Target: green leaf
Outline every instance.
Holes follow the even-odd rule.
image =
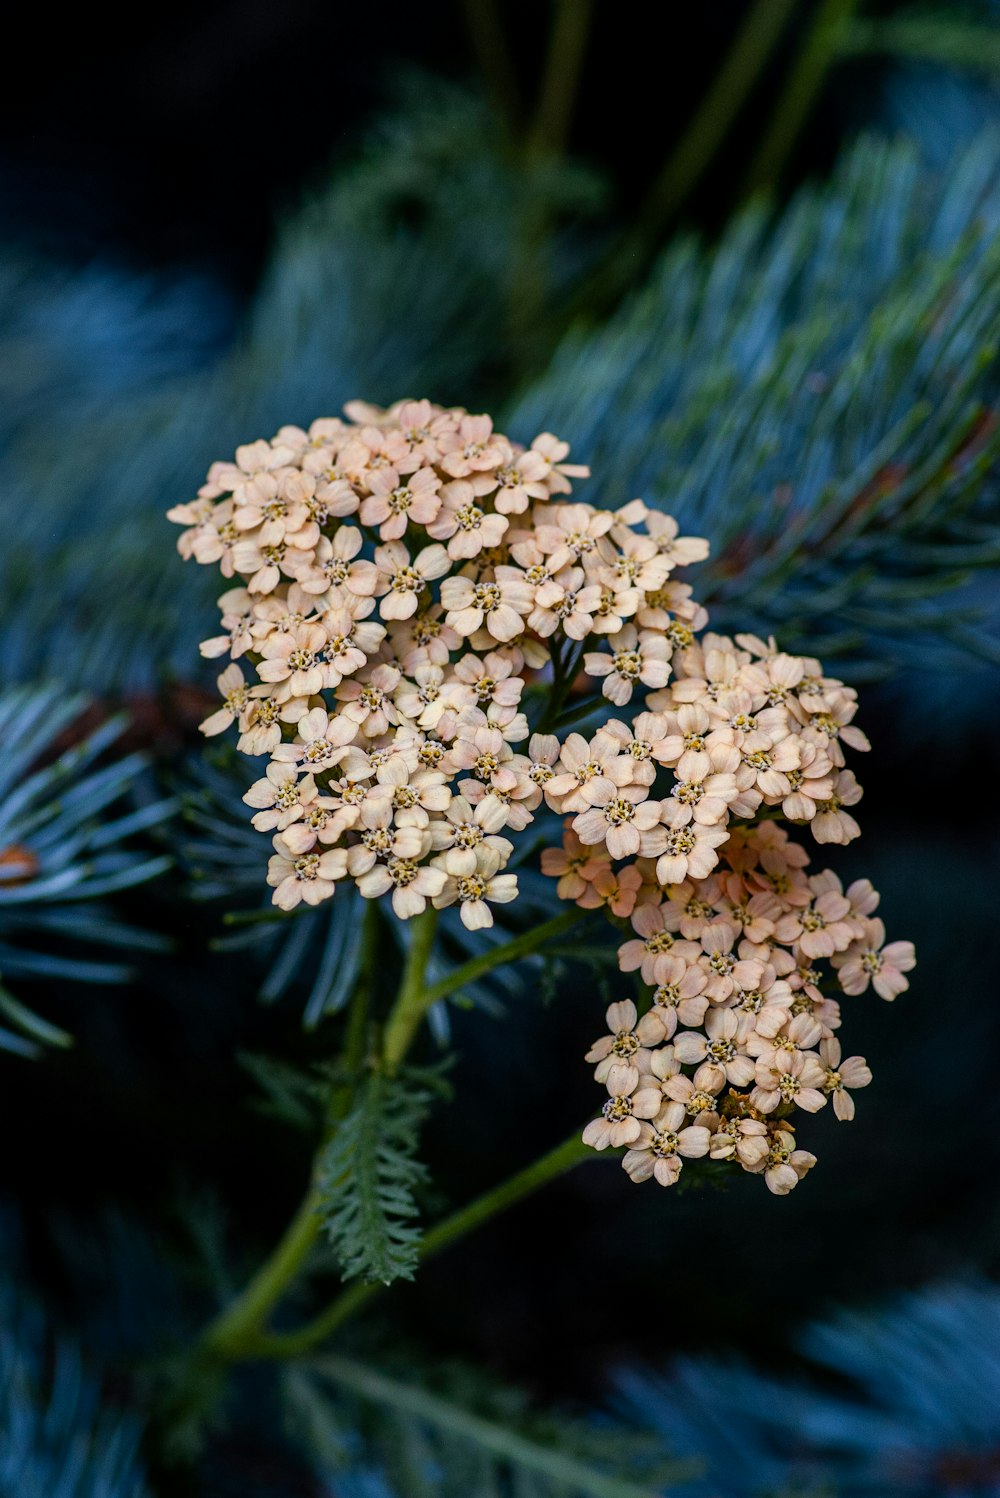
[[[421,1231],[414,1221],[418,1214],[414,1191],[427,1177],[426,1167],[415,1158],[421,1128],[435,1093],[424,1076],[407,1070],[392,1078],[373,1070],[358,1086],[350,1112],[343,1118],[321,1156],[319,1175],[319,1210],[345,1277],[389,1283],[398,1278],[412,1279],[417,1263]]]

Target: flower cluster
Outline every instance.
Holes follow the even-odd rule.
[[[709,1156],[762,1175],[772,1192],[786,1195],[816,1160],[798,1146],[790,1116],[796,1108],[815,1113],[830,1100],[839,1120],[854,1118],[853,1091],[872,1081],[864,1057],[841,1058],[841,1004],[823,987],[833,981],[841,994],[860,994],[870,985],[887,1000],[903,991],[915,959],[911,942],[886,943],[883,923],[871,916],[880,898],[867,879],[843,888],[835,873],[807,874],[808,856],[774,820],[731,831],[718,868],[706,878],[685,880],[663,889],[651,859],[640,859],[616,878],[628,891],[624,910],[632,934],[617,951],[620,971],[638,974],[651,993],[651,1005],[641,1019],[631,999],[612,1004],[606,1015],[608,1030],[586,1056],[609,1095],[600,1117],[589,1124],[583,1138],[596,1149],[627,1145],[623,1166],[632,1179],[674,1184],[686,1158]],[[607,877],[567,830],[566,847],[545,856],[553,872],[582,885],[581,900]]]
[[[455,904],[470,930],[493,924],[491,905],[516,898],[515,841],[543,806],[565,817],[565,844],[542,855],[561,897],[633,925],[619,962],[655,991],[642,1020],[630,999],[611,1006],[608,1036],[589,1053],[609,1100],[584,1137],[596,1147],[629,1145],[623,1164],[633,1179],[676,1180],[684,1157],[732,1158],[784,1193],[814,1159],[796,1147],[791,1109],[816,1110],[832,1095],[838,1116],[851,1117],[849,1090],[870,1080],[863,1060],[840,1061],[838,1004],[822,992],[815,962],[829,960],[846,994],[868,986],[892,998],[914,958],[907,943],[886,947],[869,885],[842,892],[833,874],[805,875],[806,856],[778,825],[778,818],[807,828],[818,843],[848,843],[860,830],[850,810],[862,794],[844,753],[869,747],[854,721],[857,695],[811,659],[780,653],[773,641],[703,633],[708,615],[674,574],[709,551],[639,499],[613,511],[566,499],[585,468],[567,463],[568,445],[544,432],[525,449],[495,430],[489,417],[407,400],[386,410],[363,405],[238,449],[234,463],[215,463],[196,501],[173,508],[182,556],[217,565],[232,584],[220,598],[221,632],[201,646],[206,657],[231,657],[218,682],[223,704],[201,727],[210,736],[237,725],[240,750],[269,761],[246,795],[254,825],[274,839],[267,879],[280,908],[319,904],[351,879],[365,898],[387,896],[400,919]]]
[[[217,682],[224,704],[201,725],[209,736],[237,723],[243,752],[270,757],[265,773],[247,792],[255,826],[274,835],[268,880],[282,909],[323,901],[347,878],[368,898],[389,894],[397,917],[457,903],[470,929],[492,924],[490,905],[515,898],[517,876],[503,872],[513,852],[512,836],[529,825],[538,806],[593,806],[605,827],[627,822],[623,837],[657,820],[641,764],[625,753],[614,755],[614,783],[579,757],[580,738],[531,731],[521,697],[535,681],[540,720],[555,721],[562,697],[544,677],[555,666],[565,693],[582,666],[604,679],[605,697],[622,706],[637,688],[665,687],[676,642],[688,643],[705,616],[671,572],[708,552],[704,542],[679,538],[674,522],[636,502],[615,513],[563,500],[585,468],[567,464],[568,445],[545,433],[524,450],[494,430],[490,418],[410,400],[385,411],[353,404],[344,419],[321,420],[238,449],[235,463],[214,465],[196,501],[171,509],[170,518],[184,525],[179,551],[240,581],[220,598],[223,633],[203,643],[203,654],[233,658]],[[584,639],[606,648],[583,659]]]

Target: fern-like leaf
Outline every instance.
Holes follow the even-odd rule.
[[[389,1283],[398,1278],[413,1279],[417,1262],[421,1232],[414,1220],[418,1214],[414,1193],[427,1177],[426,1167],[416,1158],[420,1129],[427,1115],[434,1092],[424,1079],[411,1071],[392,1079],[374,1070],[357,1088],[353,1105],[323,1153],[320,1169],[320,1208],[329,1238],[340,1261],[344,1277]]]

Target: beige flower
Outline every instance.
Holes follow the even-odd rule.
[[[600,1117],[587,1125],[582,1134],[583,1142],[596,1150],[633,1144],[640,1138],[640,1120],[655,1118],[659,1114],[663,1101],[659,1088],[641,1084],[639,1071],[635,1066],[620,1064],[611,1067],[604,1081],[609,1095]]]
[[[670,646],[663,636],[649,630],[640,632],[628,624],[617,634],[609,638],[611,653],[588,653],[583,657],[586,674],[599,679],[603,677],[603,695],[619,707],[630,702],[635,687],[660,688],[666,685],[670,672]]]
[[[230,664],[217,679],[217,686],[224,699],[224,706],[211,715],[200,724],[200,731],[207,736],[214,736],[224,731],[232,725],[241,714],[245,712],[250,701],[249,692],[241,669],[236,664]]]
[[[476,867],[473,873],[460,872],[467,866],[459,851],[443,853],[436,862],[446,875],[442,889],[434,898],[435,908],[445,908],[457,902],[460,906],[460,916],[464,925],[472,931],[493,926],[493,915],[488,903],[510,903],[517,895],[517,875],[499,873],[503,862],[500,850],[482,843],[475,850]]]
[[[275,854],[269,861],[267,883],[274,887],[273,903],[284,910],[292,910],[301,902],[314,906],[333,896],[336,883],[344,877],[347,871],[347,852],[342,849],[331,849],[321,853],[312,851],[295,857],[279,833],[273,840]]]
[[[700,1158],[709,1153],[711,1134],[707,1127],[695,1124],[685,1126],[685,1108],[681,1103],[672,1101],[665,1104],[652,1121],[640,1121],[638,1138],[622,1159],[623,1168],[635,1183],[651,1177],[664,1187],[675,1184],[680,1174],[684,1158]]]
[[[841,1120],[852,1120],[855,1115],[855,1103],[848,1090],[866,1087],[872,1080],[872,1074],[863,1057],[850,1057],[845,1061],[841,1061],[842,1051],[840,1043],[834,1036],[822,1040],[819,1047],[820,1058],[826,1070],[822,1085],[823,1091],[832,1095],[834,1114]]]
[[[862,922],[863,934],[842,953],[838,953],[832,958],[841,989],[851,996],[865,991],[871,983],[879,997],[891,1001],[909,987],[909,981],[903,975],[915,966],[916,961],[913,942],[902,941],[885,944],[885,927],[881,919],[876,918]]]
[[[407,619],[417,611],[420,594],[431,580],[441,577],[448,571],[450,560],[444,547],[436,544],[425,547],[411,560],[410,554],[401,541],[393,540],[375,550],[375,562],[378,569],[378,579],[375,590],[381,599],[379,608],[381,617],[387,620]]]
[[[609,1033],[601,1037],[590,1047],[584,1059],[589,1063],[596,1064],[595,1077],[598,1082],[605,1082],[612,1066],[623,1064],[634,1066],[641,1072],[648,1070],[650,1048],[658,1045],[664,1037],[663,1017],[655,1010],[650,1010],[639,1020],[635,1005],[630,999],[611,1004],[605,1014]]]

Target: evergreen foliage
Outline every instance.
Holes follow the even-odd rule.
[[[507,417],[511,430],[533,430],[542,422],[567,433],[602,478],[581,489],[582,498],[619,505],[637,494],[670,510],[684,530],[712,537],[713,552],[695,585],[721,628],[752,615],[760,632],[777,631],[782,644],[882,670],[948,639],[997,655],[990,640],[955,602],[954,590],[971,571],[1000,562],[1000,526],[993,483],[983,486],[1000,452],[994,343],[1000,322],[998,142],[988,135],[955,157],[944,183],[923,171],[913,146],[863,140],[850,152],[826,187],[804,189],[776,221],[762,204],[745,211],[710,251],[687,239],[667,251],[652,281],[601,330],[572,333],[546,373]]]
[[[318,1357],[285,1376],[285,1394],[293,1421],[312,1441],[330,1473],[324,1492],[342,1498],[505,1498],[652,1498],[690,1468],[665,1456],[658,1442],[643,1437],[633,1426],[561,1412],[539,1414],[519,1389],[495,1383],[480,1371],[463,1365],[428,1370],[419,1386],[409,1377],[345,1357]]]
[[[173,810],[171,801],[147,797],[135,805],[135,788],[146,761],[137,753],[103,763],[106,754],[121,734],[126,720],[115,716],[83,735],[73,730],[87,706],[86,698],[51,687],[13,689],[0,694],[0,740],[5,748],[0,763],[0,971],[7,980],[41,979],[107,983],[123,981],[130,971],[121,962],[67,954],[77,944],[132,948],[163,946],[162,940],[117,919],[99,901],[151,879],[168,867],[170,860],[131,845],[136,835],[162,822]],[[40,1044],[69,1044],[72,1038],[37,1015],[5,989],[0,989],[0,1012],[15,1029],[0,1029],[0,1046],[32,1055]]]
[[[147,1498],[148,1491],[137,1452],[140,1430],[135,1420],[105,1400],[100,1383],[85,1365],[79,1347],[65,1334],[53,1335],[39,1310],[8,1284],[0,1295],[0,1493],[5,1498]]]
[[[805,1328],[798,1345],[815,1368],[796,1378],[776,1377],[745,1361],[701,1358],[681,1361],[666,1376],[632,1370],[618,1379],[626,1410],[639,1412],[676,1452],[705,1459],[702,1478],[673,1490],[682,1498],[725,1492],[739,1498],[759,1498],[768,1493],[836,1493],[858,1498],[984,1498],[1000,1490],[1000,1290],[983,1281],[936,1286],[903,1295],[884,1306],[841,1313]]]

